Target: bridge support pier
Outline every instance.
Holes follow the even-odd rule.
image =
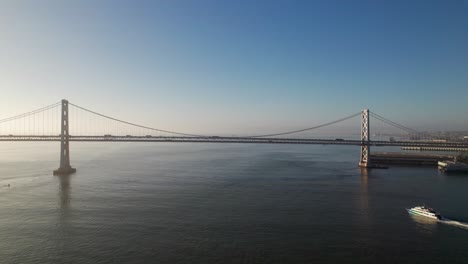
[[[362,111],[362,115],[361,136],[361,152],[359,164],[359,167],[365,168],[369,168],[372,167],[372,166],[370,158],[370,130],[369,109],[366,109]]]
[[[52,172],[55,175],[68,175],[76,172],[76,169],[71,167],[70,163],[69,142],[69,123],[68,100],[62,100],[61,105],[61,144],[60,163],[60,167]]]

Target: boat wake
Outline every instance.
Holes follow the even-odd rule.
[[[440,220],[438,221],[441,223],[446,224],[459,227],[466,229],[468,229],[468,223],[457,221],[445,218],[446,219]]]

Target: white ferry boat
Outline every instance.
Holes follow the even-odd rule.
[[[408,213],[415,215],[423,216],[437,220],[443,220],[444,218],[436,211],[431,208],[430,208],[423,206],[418,206],[409,209],[405,209],[409,212]]]

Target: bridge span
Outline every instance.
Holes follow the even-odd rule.
[[[156,143],[160,142],[175,143],[214,143],[271,144],[303,144],[336,145],[347,145],[360,146],[359,167],[370,168],[374,166],[370,154],[370,146],[377,146],[425,147],[468,148],[468,142],[454,142],[434,141],[426,134],[399,124],[372,112],[368,109],[337,120],[308,128],[285,132],[248,136],[212,136],[183,133],[159,129],[141,125],[108,116],[62,100],[62,101],[36,110],[8,118],[0,119],[0,142],[60,142],[60,167],[53,173],[58,175],[69,174],[76,171],[70,164],[70,151],[69,146],[70,142],[106,142],[110,143],[123,142],[139,142]],[[301,138],[281,137],[287,135],[300,133],[336,124],[359,116],[361,117],[359,138],[354,140],[338,138],[333,139],[313,138]],[[133,129],[142,129],[147,131],[167,134],[171,136],[163,136],[147,135],[141,136],[126,134],[121,130],[109,126],[110,133],[95,133],[96,124],[90,126],[88,120],[84,120],[82,124],[75,124],[75,127],[88,129],[81,135],[70,133],[70,122],[80,117],[80,113],[69,112],[69,105],[77,111],[102,119],[98,125],[106,127],[108,122],[129,127]],[[405,141],[392,139],[387,141],[381,140],[371,140],[370,125],[371,117],[393,127],[397,128],[419,138],[425,138],[425,140],[409,140]],[[54,120],[60,122],[58,126],[48,129],[44,127],[50,122],[49,115]],[[49,111],[60,111],[58,115],[51,115]],[[10,133],[3,132],[5,126]],[[33,133],[27,133],[32,126]],[[42,128],[42,133],[36,133]],[[17,133],[20,129],[21,133]]]
[[[163,142],[176,143],[231,143],[254,144],[303,144],[326,145],[346,145],[361,146],[363,141],[359,140],[329,139],[312,139],[290,138],[266,138],[244,137],[224,137],[218,136],[196,137],[187,137],[133,136],[75,136],[69,135],[69,142],[106,142],[110,143],[115,142],[150,142],[159,143]],[[406,146],[425,147],[435,147],[468,148],[468,142],[442,142],[420,141],[374,141],[370,140],[368,143],[369,146],[395,146],[402,147]],[[0,142],[17,141],[22,142],[37,142],[41,141],[60,142],[62,136],[24,135],[0,135]]]

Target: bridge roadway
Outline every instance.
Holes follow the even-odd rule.
[[[69,141],[78,142],[168,142],[191,143],[240,143],[263,144],[311,144],[334,145],[351,145],[362,146],[362,140],[323,139],[312,139],[290,138],[266,138],[244,137],[220,137],[216,136],[206,137],[179,137],[157,136],[73,136],[69,136]],[[408,146],[431,147],[468,148],[468,142],[443,142],[421,141],[370,141],[369,146]],[[39,135],[0,135],[0,142],[16,141],[23,142],[54,141],[62,141],[59,135],[55,136]]]

